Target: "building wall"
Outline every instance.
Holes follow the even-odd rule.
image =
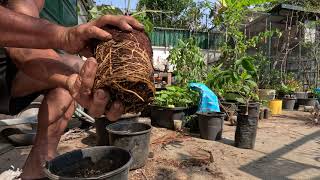
[[[153,64],[155,69],[160,71],[164,71],[167,65],[168,69],[168,71],[171,72],[173,71],[173,66],[169,64],[168,60],[167,59],[169,55],[170,48],[155,46],[153,46]],[[219,51],[213,50],[202,50],[206,64],[210,65],[217,61],[219,58],[221,53]]]

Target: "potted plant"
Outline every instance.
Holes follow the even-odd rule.
[[[230,72],[232,71],[226,70],[222,70],[222,68],[223,64],[220,64],[220,65],[212,67],[209,72],[206,81],[206,85],[212,89],[216,94],[219,98],[220,110],[225,113],[226,117],[225,120],[230,122],[231,126],[236,124],[236,117],[237,103],[234,97],[232,91],[231,93],[225,90],[228,90],[225,85],[228,81],[231,83],[231,81],[229,81],[230,77]]]
[[[233,89],[237,89],[237,92],[239,92],[240,97],[236,97],[236,99],[241,105],[238,106],[237,124],[235,136],[235,146],[241,148],[249,149],[253,149],[255,145],[255,141],[260,110],[260,103],[258,102],[259,98],[257,93],[258,87],[254,77],[256,76],[256,69],[252,63],[253,62],[253,58],[249,56],[246,56],[236,61],[236,63],[233,75]]]
[[[278,89],[278,94],[281,94],[281,96],[278,95],[278,97],[282,97],[283,102],[282,107],[284,109],[289,111],[293,111],[295,106],[295,104],[297,100],[296,98],[293,94],[295,90],[296,89],[291,86],[283,84],[281,84],[281,85]]]
[[[167,89],[162,91],[156,92],[155,100],[151,108],[151,118],[152,124],[162,127],[170,129],[174,129],[174,120],[178,120],[185,121],[185,110],[190,107],[197,105],[199,100],[199,96],[197,92],[190,89],[186,87],[171,86],[166,88]]]

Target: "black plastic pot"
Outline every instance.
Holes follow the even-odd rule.
[[[269,119],[270,117],[270,109],[269,108],[265,108],[264,111],[264,119]]]
[[[186,108],[183,107],[169,108],[154,106],[152,106],[151,111],[151,119],[152,125],[170,129],[174,130],[174,120],[180,120],[184,121],[185,119],[185,112]]]
[[[316,98],[308,98],[305,103],[305,106],[314,106],[312,107],[316,106],[318,99]]]
[[[141,117],[150,117],[151,115],[151,106],[149,105],[145,107],[141,113]]]
[[[222,101],[221,104],[223,107],[219,108],[221,109],[221,112],[225,112],[226,113],[228,111],[236,111],[237,109],[237,107],[236,103]]]
[[[109,136],[109,141],[110,145],[117,147],[119,147],[129,151],[132,155],[133,159],[133,162],[130,168],[131,169],[136,169],[140,168],[144,166],[147,160],[149,153],[149,147],[151,130],[151,126],[147,124],[141,123],[130,123],[118,122],[120,123],[115,123],[108,126],[107,125],[107,129]]]
[[[95,147],[72,151],[65,154],[61,155],[46,163],[44,170],[44,172],[49,179],[56,180],[90,180],[94,179],[117,180],[128,180],[128,175],[130,164],[132,163],[132,159],[131,154],[127,151],[121,148],[113,147],[102,146],[100,147]]]
[[[297,102],[295,106],[295,109],[298,109],[300,105],[301,106],[312,106],[314,107],[317,103],[318,100],[315,98],[306,98],[304,99],[297,99]]]
[[[260,109],[259,115],[259,119],[262,120],[264,119],[264,109]]]
[[[190,133],[196,133],[198,134],[200,132],[199,127],[198,119],[198,115],[191,115],[189,120],[185,125],[185,127],[190,128]]]
[[[192,106],[190,107],[189,107],[184,110],[185,116],[190,116],[196,114],[196,113],[198,110],[198,106]]]
[[[295,95],[296,98],[299,99],[307,99],[308,97],[308,93],[306,92],[296,92]]]
[[[258,103],[252,103],[248,105],[248,114],[247,111],[247,107],[244,105],[239,106],[239,110],[237,118],[237,124],[235,136],[235,146],[239,148],[248,149],[253,149],[255,145],[256,134],[257,132],[258,121],[260,109],[260,104]]]
[[[284,98],[283,101],[283,108],[284,110],[293,111],[297,100],[295,99],[297,98]]]
[[[220,140],[222,139],[222,135],[224,120],[226,115],[225,113],[215,112],[211,112],[207,113],[197,113],[198,117],[200,133],[200,137],[203,139],[210,140]]]
[[[115,123],[108,120],[108,119],[104,117],[105,118],[99,118],[95,119],[95,123],[94,124],[96,128],[96,141],[97,139],[96,145],[99,146],[109,146],[108,131],[107,133],[106,127],[110,124]]]

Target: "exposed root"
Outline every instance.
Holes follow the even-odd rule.
[[[141,112],[147,104],[153,100],[155,90],[153,82],[153,68],[150,55],[143,45],[141,47],[141,42],[131,34],[131,39],[126,36],[120,41],[112,40],[98,44],[95,51],[96,58],[99,65],[98,68],[94,88],[97,89],[105,89],[109,90],[114,100],[121,100],[124,104],[126,113],[134,113]]]

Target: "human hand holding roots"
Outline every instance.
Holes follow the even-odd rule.
[[[149,103],[153,101],[155,90],[153,82],[153,73],[154,71],[152,63],[152,48],[150,40],[147,35],[143,32],[135,30],[131,32],[123,32],[114,27],[106,26],[103,29],[109,32],[113,38],[106,42],[99,42],[97,46],[94,45],[94,53],[98,64],[98,68],[95,80],[94,89],[105,89],[110,92],[112,100],[121,100],[125,107],[125,113],[137,113],[142,111]]]

